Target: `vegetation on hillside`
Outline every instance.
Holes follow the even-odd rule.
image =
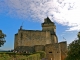
[[[80,60],[80,31],[77,36],[78,38],[78,40],[76,40],[69,44],[68,49],[67,57],[66,60]]]
[[[30,54],[23,53],[19,53],[7,52],[3,53],[5,52],[0,52],[0,60],[42,60],[40,59],[45,58],[45,52],[41,51],[42,52],[37,52]]]

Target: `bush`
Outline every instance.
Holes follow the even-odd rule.
[[[41,51],[42,52],[37,52],[33,54],[29,55],[31,54],[26,55],[28,54],[24,54],[14,53],[0,53],[0,60],[13,60],[11,59],[18,60],[39,60],[43,58],[45,58],[45,52]]]
[[[40,52],[36,52],[40,54],[40,59],[45,58],[46,57],[46,53],[43,51],[38,51]]]
[[[10,60],[11,59],[9,55],[7,54],[0,54],[0,60]]]

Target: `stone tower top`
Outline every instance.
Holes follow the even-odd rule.
[[[54,23],[48,18],[50,17],[48,17],[44,19],[44,23]]]
[[[42,24],[42,30],[44,31],[48,31],[55,32],[56,27],[54,23],[55,22],[52,22],[49,18],[48,16],[47,18],[45,18],[43,23]]]

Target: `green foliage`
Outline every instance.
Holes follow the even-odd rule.
[[[0,55],[0,60],[39,60],[43,58],[45,58],[46,55],[44,51],[39,51],[41,52],[37,52],[33,54],[26,54],[22,53],[24,54],[10,52],[1,52]]]
[[[33,54],[27,57],[27,59],[32,60],[40,60],[40,54],[38,52],[37,54]]]
[[[68,50],[68,55],[66,59],[67,60],[80,60],[80,45],[79,40],[76,40],[76,42],[73,42],[69,45]]]
[[[3,44],[4,46],[5,41],[6,43],[5,38],[6,36],[3,32],[2,34],[2,30],[0,30],[0,48]]]
[[[45,58],[46,57],[46,53],[43,51],[38,51],[40,52],[36,52],[40,54],[40,59]]]
[[[0,60],[40,60],[40,54],[38,53],[33,54],[29,55],[25,54],[27,55],[22,54],[24,55],[16,53],[15,53],[0,53]]]
[[[80,41],[80,33],[79,31],[77,36]]]
[[[10,60],[11,59],[9,55],[7,54],[0,54],[0,60]]]
[[[73,41],[70,45],[69,43],[68,50],[67,56],[65,60],[80,60],[80,33],[79,31],[77,36],[78,38],[78,40]]]

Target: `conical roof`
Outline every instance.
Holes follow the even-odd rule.
[[[48,18],[50,17],[48,17],[44,19],[44,23],[54,23]]]

